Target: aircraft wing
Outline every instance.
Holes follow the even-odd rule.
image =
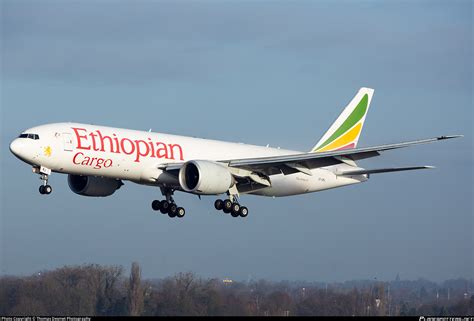
[[[311,175],[309,170],[315,168],[323,167],[338,164],[344,162],[349,164],[354,161],[372,157],[379,156],[381,152],[394,149],[402,148],[414,145],[429,143],[454,138],[462,137],[462,135],[454,135],[450,136],[443,136],[427,139],[369,147],[342,150],[336,151],[315,153],[313,152],[280,156],[228,160],[222,162],[227,163],[229,167],[243,168],[249,170],[261,172],[268,175],[284,172],[285,174],[299,171]]]
[[[267,175],[271,175],[283,173],[288,174],[299,172],[312,175],[310,169],[328,166],[343,163],[353,164],[356,160],[379,156],[381,152],[389,150],[407,147],[414,145],[436,142],[437,141],[461,137],[463,135],[452,135],[399,143],[368,147],[316,153],[312,152],[278,156],[225,160],[219,161],[226,164],[231,168],[244,169],[252,173]],[[171,164],[163,164],[160,168],[176,176],[183,163],[173,163]]]

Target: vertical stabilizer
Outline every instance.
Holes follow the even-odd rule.
[[[347,106],[312,150],[314,152],[323,152],[347,149],[356,148],[372,98],[374,90],[370,88],[361,88],[357,94]]]

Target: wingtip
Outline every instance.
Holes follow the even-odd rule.
[[[434,169],[437,167],[433,166],[424,166],[425,169]]]
[[[443,140],[447,139],[460,138],[465,136],[463,135],[445,135],[447,136],[442,136],[438,137],[438,140]]]

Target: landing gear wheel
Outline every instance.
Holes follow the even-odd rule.
[[[232,203],[231,210],[231,215],[234,217],[238,217],[239,215],[240,209],[240,205],[237,203]]]
[[[216,210],[222,210],[224,206],[224,201],[220,199],[217,199],[214,204]]]
[[[168,201],[164,200],[162,202],[161,200],[160,206],[160,210],[162,214],[167,214],[169,211],[170,207],[170,203]]]
[[[181,207],[178,207],[177,210],[176,216],[179,218],[181,218],[185,216],[185,209]]]
[[[227,200],[224,200],[223,205],[223,209],[224,213],[228,213],[227,214],[231,212],[232,208],[232,203],[229,199],[225,199]]]
[[[157,200],[154,200],[152,203],[152,209],[155,211],[157,211],[161,209],[161,202]]]
[[[248,211],[247,207],[244,206],[240,208],[239,215],[242,217],[247,217],[248,213]]]
[[[39,188],[39,190],[40,194],[44,195],[48,195],[52,193],[52,187],[49,185],[41,185]]]
[[[173,217],[172,218],[177,216],[178,209],[176,204],[171,204],[169,208],[169,212],[168,213],[169,217]]]
[[[52,193],[52,187],[49,185],[45,185],[44,188],[44,192],[47,196],[48,195]]]

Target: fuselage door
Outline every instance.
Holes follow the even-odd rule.
[[[62,136],[63,136],[64,150],[65,151],[73,151],[73,142],[71,133],[63,133]]]

